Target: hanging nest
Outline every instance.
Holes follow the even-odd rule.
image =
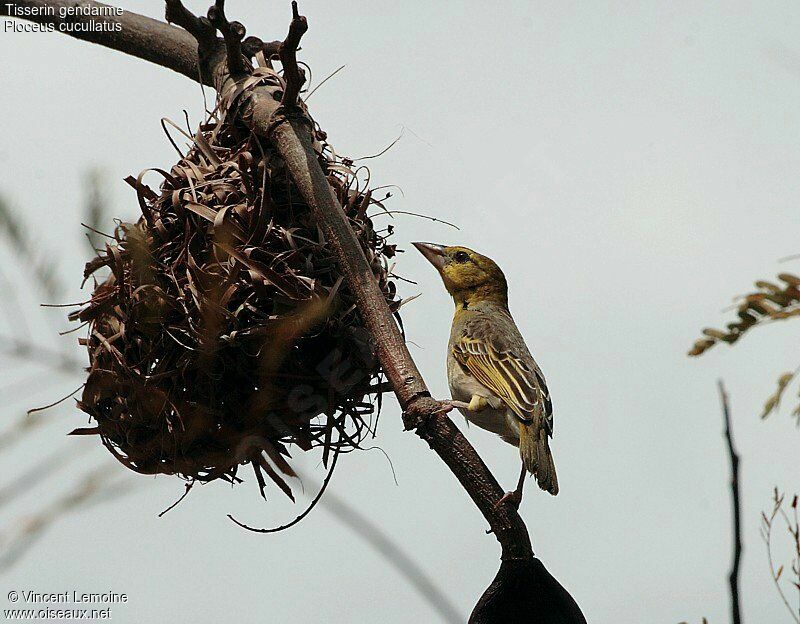
[[[241,464],[252,464],[263,496],[266,474],[291,498],[291,490],[282,475],[295,475],[289,463],[291,444],[305,451],[320,446],[327,466],[330,455],[353,450],[374,431],[383,383],[369,335],[322,232],[290,180],[280,157],[223,109],[210,117],[189,140],[189,150],[170,171],[154,170],[164,179],[157,194],[142,182],[143,175],[126,180],[136,189],[142,216],[135,224],[119,223],[111,243],[86,265],[85,278],[110,270],[106,279],[96,278],[91,300],[69,318],[88,324],[88,336],[79,341],[89,349],[89,376],[78,406],[96,422],[76,434],[99,434],[104,445],[121,462],[135,472],[175,474],[191,481],[234,480]],[[346,212],[387,301],[395,314],[400,306],[388,264],[396,251],[374,228],[366,210],[373,204],[384,207],[359,180],[350,160],[338,158],[318,128],[314,132],[319,161]]]

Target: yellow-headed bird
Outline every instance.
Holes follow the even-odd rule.
[[[542,373],[527,347],[509,311],[507,281],[502,271],[493,260],[465,247],[419,243],[412,243],[438,271],[456,306],[448,348],[447,373],[454,406],[460,410],[467,420],[482,428],[497,434],[505,441],[519,447],[522,461],[522,469],[516,490],[507,494],[497,504],[507,501],[518,506],[521,501],[525,472],[535,475],[540,488],[554,495],[558,493],[558,482],[549,443],[553,430],[553,416],[551,399]]]

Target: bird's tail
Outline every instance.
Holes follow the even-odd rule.
[[[535,476],[539,487],[553,495],[557,494],[559,489],[555,466],[551,451],[549,447],[548,436],[544,428],[535,424],[520,423],[519,430],[520,439],[519,446],[521,458],[527,471]]]

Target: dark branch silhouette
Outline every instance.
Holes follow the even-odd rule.
[[[741,624],[739,581],[740,562],[743,548],[741,533],[741,505],[739,481],[739,457],[735,449],[733,438],[727,392],[721,379],[718,383],[725,428],[724,433],[726,439],[731,468],[731,488],[733,515],[733,553],[732,564],[728,580],[729,580],[731,607],[731,618],[732,624]]]
[[[295,106],[301,89],[305,81],[305,77],[297,64],[296,53],[303,35],[308,30],[307,19],[299,14],[297,2],[293,0],[292,5],[293,16],[286,39],[281,44],[278,52],[281,63],[284,69],[284,77],[286,85],[282,100],[283,106]]]
[[[794,622],[800,624],[800,522],[798,512],[798,494],[794,495],[789,506],[791,512],[787,512],[784,508],[785,494],[779,491],[777,487],[773,490],[773,507],[769,514],[762,512],[762,524],[760,528],[761,536],[765,543],[771,579],[780,597],[783,604],[789,612]],[[777,564],[774,558],[772,547],[772,540],[776,528],[776,521],[778,517],[782,519],[790,539],[794,553],[789,568],[791,572],[784,575],[785,568],[784,564]],[[797,590],[799,599],[796,607],[792,606],[781,584],[781,577]]]
[[[323,500],[322,507],[362,539],[394,566],[397,570],[430,604],[444,622],[453,623],[463,621],[457,609],[442,592],[434,581],[416,561],[374,521],[351,506],[333,492],[329,492]]]

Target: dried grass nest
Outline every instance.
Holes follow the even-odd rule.
[[[293,495],[282,475],[295,475],[289,463],[291,444],[305,451],[321,445],[326,466],[330,455],[355,449],[374,429],[380,404],[381,372],[363,322],[318,224],[292,184],[279,156],[230,115],[217,111],[189,138],[189,151],[168,171],[153,169],[164,179],[158,194],[143,184],[144,173],[127,181],[136,189],[142,216],[135,224],[119,223],[111,241],[85,266],[85,279],[107,266],[108,276],[97,278],[91,299],[69,317],[88,325],[88,337],[79,339],[89,353],[89,376],[78,405],[95,423],[74,433],[99,435],[106,448],[124,465],[138,473],[176,474],[190,481],[235,480],[240,465],[252,464],[263,496],[266,473],[289,497]],[[391,309],[397,314],[400,303],[388,264],[397,251],[374,227],[366,209],[383,203],[374,198],[351,161],[337,156],[316,124],[315,141],[320,163],[347,214]]]

